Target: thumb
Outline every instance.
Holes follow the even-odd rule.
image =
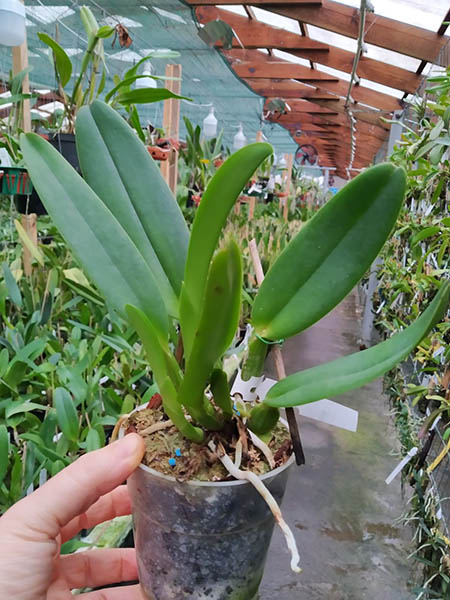
[[[119,486],[139,465],[145,450],[144,440],[138,434],[129,434],[120,440],[102,449],[86,454],[67,467],[32,494],[15,505],[6,513],[4,517],[13,517],[40,537],[55,538],[59,533],[61,528],[73,518],[84,512],[102,496]]]

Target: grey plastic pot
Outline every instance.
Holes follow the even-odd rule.
[[[219,482],[191,482],[181,483],[142,464],[127,481],[132,502],[137,556],[141,588],[144,596],[149,600],[253,600],[257,594],[274,525],[274,519],[266,503],[251,484],[241,481]],[[285,492],[289,469],[295,460],[292,456],[285,465],[261,477],[279,504]]]

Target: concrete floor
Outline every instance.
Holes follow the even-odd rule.
[[[282,534],[276,529],[270,549],[264,578],[260,590],[259,600],[411,600],[416,596],[408,590],[413,565],[405,559],[410,551],[410,530],[395,522],[404,510],[399,477],[388,487],[383,481],[400,459],[392,454],[397,447],[395,432],[388,416],[388,408],[380,379],[365,387],[334,399],[359,411],[359,424],[357,434],[322,424],[304,417],[300,419],[301,436],[306,456],[306,465],[292,469],[283,507],[284,517],[293,529],[299,548],[303,573],[298,576],[289,570],[289,557]],[[353,293],[326,318],[299,336],[288,341],[283,349],[287,374],[312,366],[358,350],[361,318],[357,294]],[[273,366],[268,364],[268,375],[275,378]]]

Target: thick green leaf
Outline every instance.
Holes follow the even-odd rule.
[[[124,78],[105,95],[105,102],[108,103],[115,95],[119,90],[122,90],[122,93],[130,91],[132,84],[136,82],[136,80],[140,79],[144,79],[150,77],[153,79],[161,79],[158,77],[154,77],[147,75],[140,75],[136,74],[132,76],[127,76]]]
[[[21,146],[25,161],[35,186],[43,203],[71,249],[79,258],[88,274],[114,308],[122,312],[126,304],[130,303],[142,309],[151,319],[157,331],[165,337],[168,329],[167,313],[153,274],[134,243],[114,216],[87,184],[60,154],[47,142],[35,134],[21,135]]]
[[[178,399],[198,422],[208,428],[214,428],[217,424],[217,418],[206,413],[204,397],[204,390],[216,362],[220,358],[230,345],[236,332],[239,320],[242,282],[242,267],[240,251],[235,242],[231,241],[225,249],[217,253],[212,262],[206,288],[202,314],[185,371],[185,376],[180,389]]]
[[[28,99],[35,97],[34,95],[27,93],[21,93],[1,98],[0,99],[0,106],[6,104],[15,103]]]
[[[5,425],[0,425],[0,485],[1,485],[7,472],[8,466],[9,442],[9,438],[7,429]]]
[[[204,194],[195,216],[190,239],[183,286],[180,302],[180,313],[185,353],[185,357],[189,356],[190,350],[202,310],[202,303],[211,259],[216,249],[221,232],[224,226],[228,215],[242,190],[254,172],[264,159],[272,153],[272,147],[265,143],[254,143],[243,148],[235,153],[220,167],[211,180]]]
[[[5,283],[7,287],[9,297],[12,302],[18,307],[22,307],[22,297],[19,288],[15,279],[7,263],[3,262],[2,266]]]
[[[204,438],[204,433],[201,428],[193,426],[187,419],[182,408],[177,399],[177,392],[170,379],[167,377],[161,386],[160,389],[163,401],[163,405],[164,411],[185,438],[200,444]]]
[[[433,326],[439,322],[449,304],[450,282],[446,282],[441,287],[438,293],[430,305],[414,323],[401,332],[394,335],[389,339],[369,349],[294,374],[279,382],[269,390],[264,401],[268,406],[283,407],[300,405],[335,396],[364,385],[391,369],[402,360],[406,358]]]
[[[95,451],[96,450],[102,447],[100,436],[98,432],[95,428],[90,428],[88,434],[86,438],[86,448],[87,452]]]
[[[170,352],[167,340],[160,340],[157,335],[151,322],[141,310],[128,304],[125,309],[130,322],[138,334],[143,344],[151,368],[157,383],[160,387],[168,376],[177,390],[181,379],[180,370],[173,355]]]
[[[72,73],[72,64],[70,58],[62,47],[46,33],[38,32],[39,39],[48,46],[49,46],[53,53],[56,68],[61,84],[63,88],[67,85],[70,80]]]
[[[280,413],[278,408],[263,403],[261,404],[257,404],[251,411],[248,423],[249,428],[258,435],[264,435],[272,431],[276,425],[280,417]]]
[[[350,182],[338,193],[302,228],[297,236],[289,243],[268,272],[255,299],[252,310],[252,323],[258,335],[273,341],[291,336],[305,329],[320,319],[339,303],[351,290],[365,273],[377,255],[395,224],[405,194],[405,172],[386,163],[370,168]]]
[[[79,432],[79,424],[77,411],[76,411],[72,397],[66,389],[59,387],[55,389],[53,396],[53,404],[56,410],[57,419],[58,425],[66,437],[71,441],[77,441]]]
[[[8,348],[3,348],[0,352],[0,378],[3,377],[6,372],[8,367],[9,357],[9,353],[7,349]]]
[[[113,27],[105,26],[101,26],[96,33],[97,38],[105,38],[109,37],[114,33],[115,29]]]
[[[52,461],[61,461],[66,466],[70,464],[70,460],[66,457],[56,452],[50,448],[44,445],[43,441],[39,435],[35,433],[24,433],[19,436],[19,438],[34,442],[41,453]]]
[[[13,96],[22,92],[23,88],[23,83],[27,75],[33,70],[33,66],[30,65],[24,69],[17,73],[12,77],[11,82],[10,89]]]
[[[214,369],[211,375],[210,381],[211,391],[212,392],[215,404],[221,409],[225,417],[231,418],[233,414],[233,409],[227,375],[222,369]]]
[[[136,246],[152,272],[170,313],[177,315],[176,298],[180,292],[186,258],[189,233],[180,209],[158,168],[143,144],[137,139],[135,134],[117,112],[102,102],[96,100],[92,105],[81,110],[77,119],[77,147],[84,177],[103,202],[115,216]]]
[[[13,415],[32,411],[37,410],[45,411],[45,407],[39,404],[31,402],[13,402],[5,409],[5,418],[8,419],[13,416]]]
[[[139,104],[145,104],[162,101],[168,99],[181,99],[190,101],[190,98],[178,95],[164,88],[144,88],[142,89],[136,89],[124,92],[118,96],[118,100],[122,105]]]
[[[435,235],[439,233],[441,229],[439,226],[431,226],[422,230],[413,236],[411,238],[410,242],[411,248],[417,244],[427,238]]]

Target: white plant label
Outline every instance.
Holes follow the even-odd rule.
[[[324,399],[305,405],[296,408],[300,415],[337,427],[354,432],[357,430],[358,420],[358,411],[344,406],[336,402],[326,399]],[[231,394],[239,393],[246,401],[254,401],[258,398],[262,402],[268,392],[278,381],[264,377],[253,377],[248,381],[243,381],[241,377],[241,371],[239,370],[232,388]]]
[[[407,454],[394,469],[386,479],[385,482],[388,486],[393,480],[418,452],[418,447],[412,447]]]

